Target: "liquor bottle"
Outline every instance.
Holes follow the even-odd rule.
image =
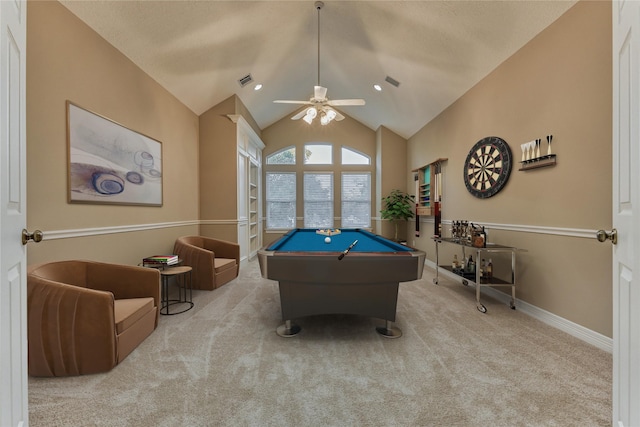
[[[480,264],[480,277],[483,279],[487,278],[486,277],[487,269],[486,271],[487,265],[485,259],[482,259],[482,260]]]
[[[472,274],[475,274],[475,269],[476,267],[471,255],[469,256],[468,267],[468,272]]]
[[[454,254],[453,260],[452,263],[452,268],[453,270],[457,270],[459,267],[459,262],[457,256],[457,254]]]
[[[492,273],[493,275],[492,268],[492,261],[493,260],[489,259],[489,263],[488,261],[486,272],[487,270],[487,279],[490,280],[492,279]]]

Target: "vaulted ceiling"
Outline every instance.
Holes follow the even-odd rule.
[[[339,107],[340,111],[373,129],[382,125],[407,138],[411,136],[572,6],[576,0],[374,1],[326,1],[319,13],[312,1],[164,1],[138,0],[132,1],[64,0],[60,2],[198,115],[236,93],[262,129],[300,110],[301,106],[272,103],[276,99],[309,100],[319,76],[321,86],[327,87],[329,99],[363,98],[366,106]],[[254,80],[243,88],[238,81],[249,73]],[[320,63],[318,67],[318,12],[320,16]],[[400,83],[397,87],[384,80],[388,76]],[[381,93],[372,88],[375,83],[383,87]],[[258,82],[264,86],[260,91],[253,90]]]

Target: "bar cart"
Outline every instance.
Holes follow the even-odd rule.
[[[510,305],[511,309],[515,309],[515,289],[516,285],[515,281],[516,271],[516,252],[526,252],[526,250],[522,249],[490,243],[486,243],[484,247],[478,247],[472,246],[468,240],[459,238],[447,238],[435,236],[431,238],[436,242],[436,275],[433,280],[434,284],[438,284],[439,274],[439,270],[444,269],[453,273],[461,277],[463,285],[468,286],[470,283],[476,286],[476,306],[479,311],[483,313],[487,312],[486,308],[480,301],[480,291],[483,286],[511,286],[511,298]],[[461,247],[463,259],[465,259],[468,251],[479,260],[483,257],[487,257],[492,253],[511,253],[511,276],[509,281],[498,278],[494,276],[489,278],[481,276],[480,268],[475,268],[475,272],[471,273],[458,270],[456,271],[450,266],[440,265],[438,249],[441,243],[453,244]]]

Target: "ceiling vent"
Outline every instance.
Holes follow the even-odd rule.
[[[247,74],[247,75],[239,79],[238,81],[241,87],[244,87],[253,81],[251,74]]]
[[[398,87],[400,84],[401,83],[394,79],[389,76],[388,75],[385,79],[385,81],[396,87]]]

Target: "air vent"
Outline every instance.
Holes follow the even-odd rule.
[[[249,74],[239,79],[238,81],[241,87],[243,87],[247,85],[253,81],[251,74]]]
[[[389,76],[388,75],[385,79],[385,81],[396,87],[398,87],[400,84],[401,83],[394,79]]]

